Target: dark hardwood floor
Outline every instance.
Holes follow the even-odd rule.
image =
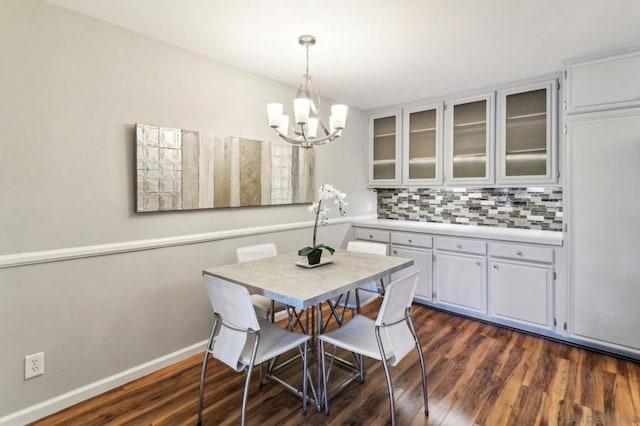
[[[570,425],[575,424],[640,425],[640,364],[435,310],[417,304],[414,309],[414,319],[418,328],[427,366],[430,417],[426,418],[423,413],[421,385],[417,355],[412,353],[393,369],[397,425]],[[202,355],[198,355],[38,421],[34,425],[196,425],[198,392]],[[330,402],[330,416],[326,417],[309,406],[308,415],[302,416],[300,402],[276,383],[268,383],[260,390],[256,379],[252,381],[248,405],[248,425],[351,424],[383,425],[390,422],[386,385],[381,363],[368,359],[366,382],[361,385],[356,382]],[[209,365],[205,401],[204,424],[239,424],[244,375],[233,372],[226,366],[214,360]],[[372,303],[366,310],[367,316],[375,317],[378,306]]]

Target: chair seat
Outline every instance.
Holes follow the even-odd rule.
[[[254,365],[256,365],[273,358],[278,355],[298,347],[311,338],[311,336],[286,330],[275,325],[266,319],[258,318],[260,326],[260,339]],[[240,362],[246,366],[250,363],[250,359],[253,348],[253,338],[248,340],[240,356]]]
[[[377,360],[381,360],[381,355],[378,346],[375,334],[375,321],[362,315],[357,315],[352,319],[341,327],[327,333],[322,334],[318,337],[326,343],[338,346],[349,351],[358,353]],[[381,333],[381,337],[388,359],[392,357],[393,355],[386,333]]]
[[[257,314],[259,317],[266,318],[268,314],[271,310],[271,299],[261,295],[257,294],[250,295],[252,304],[253,304]],[[286,309],[286,305],[279,302],[274,302],[274,311],[278,312],[282,311]]]

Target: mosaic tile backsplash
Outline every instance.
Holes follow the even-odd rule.
[[[401,189],[377,189],[378,219],[388,219],[499,227],[558,231],[562,231],[563,212],[562,207],[562,188],[494,188],[474,189],[452,188],[438,189],[405,188]]]

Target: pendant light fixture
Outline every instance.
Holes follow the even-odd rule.
[[[268,103],[267,108],[269,125],[276,133],[281,138],[287,142],[305,148],[311,148],[315,145],[326,144],[340,137],[346,123],[347,106],[335,104],[331,108],[331,115],[329,121],[329,129],[320,117],[320,94],[309,72],[309,47],[315,45],[316,41],[315,37],[311,35],[301,35],[298,40],[299,44],[305,47],[306,53],[306,70],[294,101],[294,122],[291,130],[294,134],[290,136],[289,116],[283,114],[283,105],[278,103]]]

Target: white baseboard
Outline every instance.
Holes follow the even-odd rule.
[[[132,381],[154,372],[199,353],[204,352],[207,341],[203,341],[134,367],[119,373],[55,397],[0,418],[0,426],[21,426],[52,414]]]

